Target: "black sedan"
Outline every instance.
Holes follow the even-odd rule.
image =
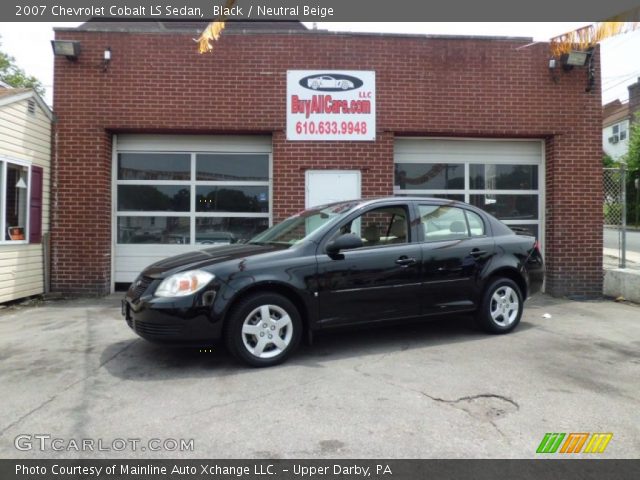
[[[393,197],[383,199],[348,201],[312,208],[287,219],[260,234],[246,243],[215,247],[162,260],[146,268],[131,286],[123,302],[123,313],[129,326],[141,337],[157,342],[206,344],[222,337],[227,347],[236,357],[253,366],[269,366],[282,362],[294,351],[303,336],[310,339],[315,331],[337,327],[397,321],[473,311],[479,325],[489,333],[506,333],[518,326],[526,298],[540,290],[544,275],[542,258],[537,240],[532,236],[519,235],[490,215],[468,204],[440,199]]]

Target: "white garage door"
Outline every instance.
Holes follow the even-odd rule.
[[[396,195],[414,195],[447,198],[467,202],[487,211],[509,225],[527,230],[540,239],[544,238],[544,142],[540,140],[397,139],[394,148],[395,171],[394,176],[394,191]]]
[[[247,240],[271,225],[271,184],[272,161],[270,137],[171,136],[165,135],[120,135],[114,138],[113,151],[113,276],[113,283],[131,282],[149,264],[172,255],[203,248]]]

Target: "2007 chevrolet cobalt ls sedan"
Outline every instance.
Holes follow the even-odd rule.
[[[269,366],[282,362],[296,349],[302,337],[322,329],[439,316],[452,313],[473,312],[480,326],[490,333],[506,333],[518,326],[526,298],[540,290],[544,275],[542,258],[536,238],[516,234],[508,227],[487,213],[468,204],[440,199],[394,197],[379,199],[341,202],[309,209],[289,218],[265,231],[246,243],[215,247],[162,260],[146,268],[131,286],[123,302],[123,313],[130,327],[140,336],[151,341],[204,344],[222,337],[228,349],[239,359],[253,366]]]

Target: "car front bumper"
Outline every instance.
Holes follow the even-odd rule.
[[[141,337],[147,340],[158,343],[193,344],[204,344],[219,339],[222,333],[222,321],[216,320],[212,314],[212,304],[215,293],[211,291],[208,298],[206,292],[181,298],[159,298],[152,295],[143,295],[138,298],[130,290],[122,301],[121,307],[122,313],[129,327]]]

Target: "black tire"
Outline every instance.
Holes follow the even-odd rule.
[[[498,278],[490,281],[483,295],[479,310],[476,313],[476,322],[481,329],[489,333],[496,334],[503,334],[512,331],[520,322],[522,315],[524,303],[521,291],[517,284],[513,281],[507,278]],[[514,305],[514,300],[517,300],[517,306]]]
[[[279,364],[286,360],[297,347],[301,341],[303,327],[300,315],[294,304],[284,296],[273,293],[259,293],[250,296],[243,300],[230,312],[227,326],[225,330],[225,342],[228,350],[239,360],[253,367],[267,367]]]

